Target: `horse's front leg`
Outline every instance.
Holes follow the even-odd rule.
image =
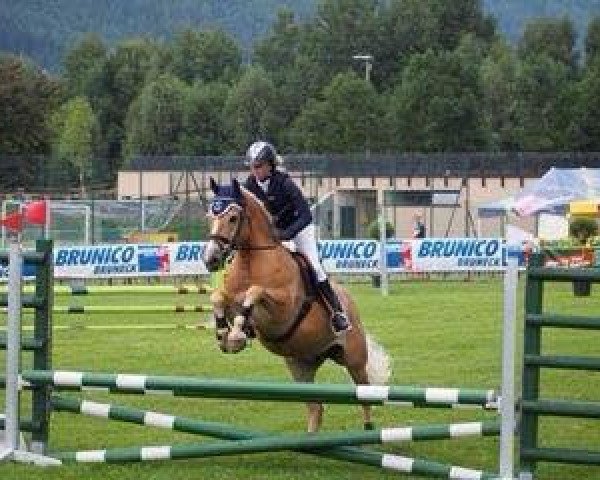
[[[254,306],[260,302],[265,297],[265,289],[260,286],[253,285],[247,289],[243,296],[242,304],[240,313],[234,317],[232,329],[229,334],[229,338],[236,341],[246,340],[247,336],[246,332],[251,326],[251,317]]]
[[[213,313],[215,321],[216,333],[216,337],[219,342],[222,351],[227,351],[226,344],[227,338],[230,332],[230,326],[226,318],[226,308],[231,302],[231,300],[222,288],[218,288],[211,293],[210,298],[213,308]]]

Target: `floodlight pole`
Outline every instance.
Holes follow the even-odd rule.
[[[373,64],[374,57],[369,54],[357,54],[352,57],[354,60],[363,61],[365,64],[365,81],[370,84],[370,76]],[[365,157],[368,158],[370,153],[369,147],[368,130],[365,133],[366,142],[365,149]]]
[[[372,55],[368,54],[358,54],[351,57],[355,60],[364,61],[365,63],[365,79],[368,84],[370,81],[370,74],[372,69],[374,57]]]

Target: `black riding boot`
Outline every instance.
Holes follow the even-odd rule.
[[[328,304],[333,311],[331,319],[334,331],[337,335],[347,331],[351,331],[352,327],[344,311],[338,298],[328,279],[318,283],[319,289]]]

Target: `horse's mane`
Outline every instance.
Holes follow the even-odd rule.
[[[243,195],[247,204],[253,207],[258,209],[266,219],[270,234],[274,236],[275,232],[274,230],[275,228],[272,216],[265,206],[263,202],[253,193],[247,189],[243,186],[240,186]]]

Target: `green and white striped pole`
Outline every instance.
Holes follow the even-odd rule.
[[[179,396],[300,402],[315,401],[344,404],[392,404],[396,402],[408,402],[422,406],[452,406],[460,404],[495,405],[496,395],[493,390],[486,390],[400,386],[294,383],[256,382],[239,381],[227,379],[206,379],[194,377],[152,376],[133,374],[107,374],[82,372],[29,370],[22,373],[22,380],[37,385],[52,385],[58,389],[80,390],[85,387],[100,388],[118,392],[145,394],[154,393],[168,393]]]
[[[449,439],[467,436],[491,436],[498,435],[500,430],[500,423],[496,421],[485,421],[448,424],[436,424],[412,427],[384,428],[380,430],[330,433],[326,435],[320,434],[309,434],[310,438],[322,441],[321,436],[330,439],[333,444],[328,446],[370,444],[410,441],[415,441]],[[226,431],[222,433],[220,424],[195,420],[151,411],[145,411],[113,404],[107,404],[58,396],[53,396],[51,402],[53,409],[57,411],[64,411],[117,420],[143,425],[169,429],[182,432],[216,436],[230,435],[237,430],[226,425]],[[349,440],[344,444],[343,438]]]
[[[213,422],[206,422],[125,407],[54,396],[52,400],[53,407],[57,410],[103,417],[116,420],[235,440],[237,442],[224,442],[167,446],[139,447],[58,453],[54,456],[64,462],[129,462],[203,457],[288,450],[298,450],[347,461],[375,466],[414,474],[434,476],[440,478],[471,480],[475,479],[488,480],[497,478],[494,474],[435,462],[367,451],[347,446],[362,444],[385,443],[396,441],[425,440],[456,438],[471,435],[497,435],[500,428],[498,422],[474,422],[462,424],[430,425],[417,427],[387,428],[371,431],[337,432],[313,434],[281,435],[268,435]],[[319,449],[334,448],[330,451],[311,452],[310,449]]]

